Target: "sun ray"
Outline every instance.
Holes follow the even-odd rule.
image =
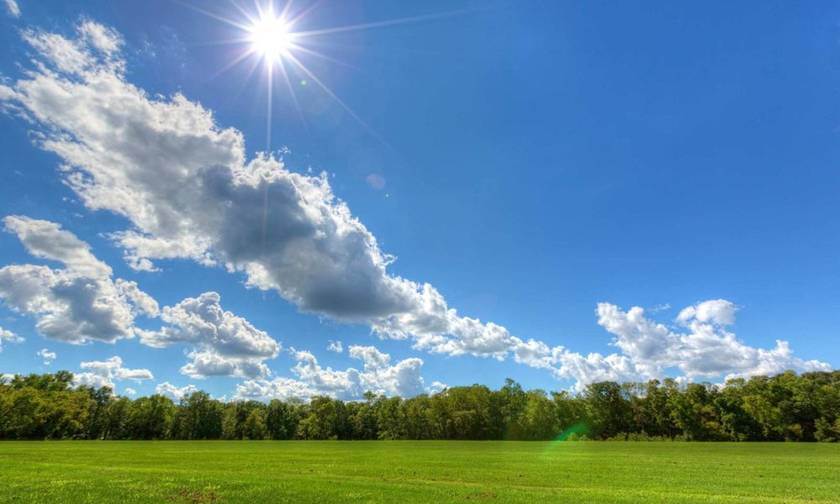
[[[268,81],[267,98],[267,115],[266,124],[267,122],[266,152],[270,152],[271,148],[271,137],[272,115],[273,82],[273,72],[269,67],[267,77]],[[266,65],[271,65],[271,62],[267,62]]]
[[[174,0],[174,2],[195,11],[239,29],[247,31],[249,25],[238,22],[234,20],[217,14],[189,3],[179,0]]]
[[[300,119],[305,128],[308,129],[308,125],[299,102],[295,91],[290,78],[287,71],[284,63],[282,59],[279,63],[280,69],[285,81],[294,105]]]
[[[321,0],[316,0],[297,14],[293,16],[288,18],[290,23],[290,24],[294,25],[298,24],[301,20],[316,8],[321,2]]]
[[[253,56],[253,53],[249,51],[250,52],[244,52],[232,60],[217,71],[211,75],[209,80],[214,80],[226,72],[239,64],[249,58]]]
[[[402,18],[390,20],[329,28],[297,32],[300,37],[306,37],[333,34],[371,29],[398,25],[415,23],[425,21],[439,19],[461,15],[473,12],[471,9],[463,9],[453,11]]]
[[[254,19],[251,12],[241,6],[240,3],[234,0],[230,0],[231,5],[246,19],[251,23],[255,20]]]
[[[284,5],[279,15],[280,18],[285,19],[289,19],[288,15],[292,5],[292,0],[287,0]]]
[[[357,71],[362,71],[359,67],[355,66],[343,61],[336,59],[314,50],[298,44],[291,43],[289,47],[296,50],[313,56]]]
[[[344,109],[347,113],[368,131],[368,133],[384,144],[388,145],[386,141],[371,127],[350,107],[300,61],[292,54],[288,54],[288,59],[293,63]]]

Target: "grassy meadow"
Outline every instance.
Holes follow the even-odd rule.
[[[771,502],[840,502],[840,444],[626,442],[465,442],[445,441],[303,442],[183,441],[71,442],[0,442],[0,502],[87,503],[182,503],[429,502],[670,502],[766,503]]]

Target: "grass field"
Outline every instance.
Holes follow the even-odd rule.
[[[814,444],[758,444],[579,442],[551,443],[473,442],[172,442],[0,442],[0,502],[87,503],[141,503],[382,502],[707,502],[840,502],[840,445]]]

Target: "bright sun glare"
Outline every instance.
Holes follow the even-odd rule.
[[[298,101],[295,89],[311,82],[315,84],[337,103],[352,117],[376,137],[382,139],[305,64],[305,58],[314,58],[329,62],[343,63],[312,48],[314,39],[337,33],[356,31],[422,21],[454,14],[448,13],[435,14],[313,30],[301,30],[301,24],[305,16],[313,10],[312,6],[295,11],[291,8],[292,0],[285,0],[282,8],[277,10],[274,5],[281,0],[254,0],[255,10],[249,11],[231,0],[232,5],[239,11],[241,18],[231,17],[189,4],[192,9],[237,28],[242,33],[229,42],[248,46],[239,55],[231,60],[219,73],[234,67],[247,60],[253,61],[247,74],[248,79],[259,66],[263,66],[267,93],[266,136],[266,148],[270,150],[272,113],[275,73],[282,78],[300,118],[304,118],[304,109]]]
[[[284,55],[287,55],[289,51],[292,37],[289,31],[289,24],[281,17],[275,17],[271,14],[255,22],[249,29],[251,42],[255,51],[264,57],[272,60]]]

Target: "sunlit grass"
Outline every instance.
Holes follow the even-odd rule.
[[[207,442],[0,442],[0,502],[88,503],[217,502],[247,503],[272,502],[444,502],[457,501],[514,502],[825,502],[837,502],[840,491],[840,446],[824,444],[772,444],[637,442],[551,442],[506,442]]]

